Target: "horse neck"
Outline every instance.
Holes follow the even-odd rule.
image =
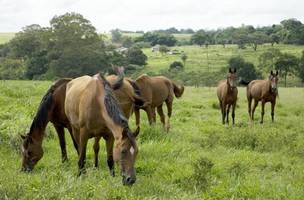
[[[32,138],[34,138],[39,141],[42,141],[44,136],[46,127],[49,121],[50,121],[49,117],[46,120],[37,122],[37,121],[35,118],[32,124],[31,129],[29,134],[30,134]],[[49,116],[49,112],[48,115]]]

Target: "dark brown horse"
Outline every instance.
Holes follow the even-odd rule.
[[[219,82],[217,89],[217,94],[219,102],[219,107],[220,105],[222,116],[222,123],[225,124],[225,117],[226,119],[227,124],[229,124],[229,112],[231,105],[232,107],[232,116],[233,124],[235,124],[235,110],[237,99],[238,92],[237,85],[237,80],[236,69],[232,70],[233,69],[229,68],[229,72],[226,80],[223,80]]]
[[[44,135],[45,129],[49,121],[52,122],[54,126],[59,138],[63,162],[67,160],[66,145],[64,134],[64,128],[67,128],[71,135],[72,132],[71,127],[64,110],[64,106],[66,89],[66,84],[73,79],[60,79],[54,83],[43,97],[36,115],[32,123],[30,131],[26,136],[22,136],[23,140],[22,151],[23,155],[22,166],[22,171],[31,171],[35,165],[43,156],[42,142]],[[144,104],[140,98],[136,93],[136,87],[134,90],[127,79],[125,79],[122,86],[118,88],[114,85],[117,80],[117,76],[108,76],[107,79],[113,86],[115,95],[126,117],[129,118],[135,104],[138,106]],[[95,158],[95,165],[97,168],[98,160],[99,142],[100,138],[96,137],[94,146]],[[111,170],[113,167],[113,158],[112,153],[108,153],[108,165]],[[78,152],[78,147],[72,136],[72,138],[75,148]],[[113,146],[110,141],[108,146]],[[108,138],[103,137],[107,142]]]
[[[142,75],[136,79],[135,83],[139,89],[141,93],[142,98],[144,99],[145,103],[141,108],[135,106],[136,125],[139,126],[140,122],[140,114],[139,109],[142,109],[146,111],[150,125],[156,122],[156,118],[155,109],[156,107],[162,123],[165,129],[169,132],[170,124],[169,120],[172,113],[172,107],[174,95],[178,98],[181,97],[184,91],[184,86],[179,87],[173,82],[166,77],[162,76],[151,77],[147,75]],[[166,103],[168,112],[168,116],[167,123],[165,123],[165,116],[162,107],[164,102]]]
[[[135,133],[132,133],[129,127],[127,118],[123,114],[117,102],[112,93],[111,87],[108,81],[98,74],[92,77],[88,76],[84,76],[74,79],[68,83],[66,89],[65,112],[70,122],[74,139],[78,145],[79,155],[78,165],[80,174],[83,172],[86,158],[86,147],[89,138],[96,137],[109,137],[114,139],[116,144],[114,150],[114,160],[120,164],[121,172],[123,179],[123,184],[131,185],[136,182],[136,178],[134,166],[138,150],[135,139],[139,132],[139,128]],[[111,132],[107,132],[108,128]]]
[[[248,112],[251,120],[252,122],[254,119],[254,113],[259,101],[261,101],[262,102],[261,119],[260,123],[263,123],[264,111],[265,103],[267,102],[271,102],[271,113],[272,121],[274,121],[274,110],[276,102],[276,98],[278,94],[278,88],[277,90],[278,80],[278,71],[274,74],[272,70],[271,72],[268,79],[269,80],[254,80],[249,83],[247,87]],[[254,104],[252,109],[251,110],[252,100],[254,100]]]

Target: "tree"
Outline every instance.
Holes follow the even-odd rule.
[[[134,43],[131,37],[127,36],[123,36],[121,40],[122,40],[122,43],[123,47],[129,48],[130,47],[134,44]]]
[[[183,61],[183,65],[186,66],[186,61],[188,58],[188,56],[184,53],[182,53],[181,56],[181,60]]]
[[[257,50],[257,46],[266,42],[269,41],[268,36],[261,32],[255,32],[248,35],[248,41],[252,46],[255,52]]]
[[[0,63],[0,79],[9,80],[15,79],[14,80],[18,79],[22,79],[24,76],[25,68],[24,64],[21,60],[15,59],[5,58],[7,59],[3,59]]]
[[[275,63],[275,67],[280,73],[284,78],[284,84],[286,88],[287,82],[286,84],[287,75],[292,73],[293,72],[294,72],[298,65],[298,58],[293,55],[286,53],[285,53],[281,55]]]
[[[182,63],[178,61],[174,61],[174,62],[170,64],[170,70],[169,68],[170,72],[172,70],[183,70],[184,67]]]
[[[301,79],[302,83],[304,83],[304,51],[302,51],[302,55],[299,60],[299,64],[297,68],[297,70],[296,68],[298,74],[297,74],[300,79]]]
[[[168,47],[164,45],[160,45],[159,47],[159,51],[162,55],[169,51]]]
[[[173,46],[175,45],[177,41],[175,37],[171,34],[164,32],[159,33],[155,32],[148,32],[141,36],[136,38],[135,41],[136,42],[151,42],[149,43],[153,46],[158,44],[160,45]]]
[[[111,30],[112,42],[115,43],[120,43],[122,39],[122,34],[120,30],[118,29],[113,29],[115,30]]]
[[[48,54],[50,69],[57,77],[76,77],[85,74],[92,75],[102,70],[107,71],[110,65],[108,57],[105,51],[103,42],[98,35],[94,26],[86,19],[82,15],[75,13],[67,13],[60,16],[55,16],[50,22],[52,33],[50,47]]]
[[[136,47],[132,47],[128,49],[126,57],[129,63],[130,64],[141,65],[145,65],[147,60],[147,57],[140,48]]]
[[[200,46],[204,45],[206,43],[207,39],[207,35],[205,31],[201,30],[199,31],[198,31],[194,34],[192,35],[190,40],[192,44],[196,44]]]
[[[275,63],[282,54],[280,50],[275,48],[270,48],[259,56],[259,68],[262,70],[267,71],[267,74],[270,70],[274,70],[275,68]]]
[[[228,63],[228,67],[231,68],[235,68],[237,69],[237,73],[240,79],[244,80],[245,81],[250,81],[258,78],[261,76],[259,72],[257,71],[252,63],[248,62],[245,61],[242,57],[238,56],[237,57],[233,57],[229,59]]]

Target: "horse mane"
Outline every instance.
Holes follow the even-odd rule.
[[[41,101],[35,116],[32,122],[28,135],[30,135],[33,133],[34,129],[44,129],[45,126],[48,120],[48,112],[52,106],[53,100],[53,94],[56,89],[63,84],[68,82],[72,80],[72,79],[65,78],[57,81],[51,86],[43,97]]]
[[[130,84],[133,88],[136,95],[141,96],[141,92],[139,87],[136,83],[135,81],[128,79],[126,79]]]

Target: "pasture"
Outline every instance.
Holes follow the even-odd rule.
[[[106,163],[105,143],[101,140],[100,159],[100,167],[95,170],[93,159],[92,140],[88,143],[87,164],[87,173],[81,177],[77,178],[78,169],[77,164],[78,158],[68,133],[66,134],[69,161],[61,164],[61,156],[58,139],[52,126],[48,126],[43,144],[44,156],[31,173],[21,173],[20,136],[28,131],[36,110],[43,95],[52,82],[32,81],[0,81],[0,153],[1,157],[0,168],[0,199],[301,199],[304,195],[304,138],[303,134],[304,126],[303,122],[304,116],[304,88],[279,88],[279,94],[275,114],[275,122],[271,124],[270,111],[270,105],[266,104],[264,124],[259,125],[260,113],[260,106],[256,109],[254,125],[250,125],[247,110],[247,101],[245,97],[245,88],[239,88],[239,96],[236,111],[236,123],[235,127],[222,125],[215,88],[199,88],[187,87],[182,98],[174,101],[170,132],[166,133],[162,128],[157,115],[157,124],[153,127],[149,127],[145,114],[141,111],[142,119],[141,132],[138,139],[139,153],[136,164],[137,182],[131,187],[123,186],[117,168],[116,177],[112,178],[109,173]],[[131,129],[135,128],[134,115],[130,120]],[[185,47],[190,49],[199,47]]]

